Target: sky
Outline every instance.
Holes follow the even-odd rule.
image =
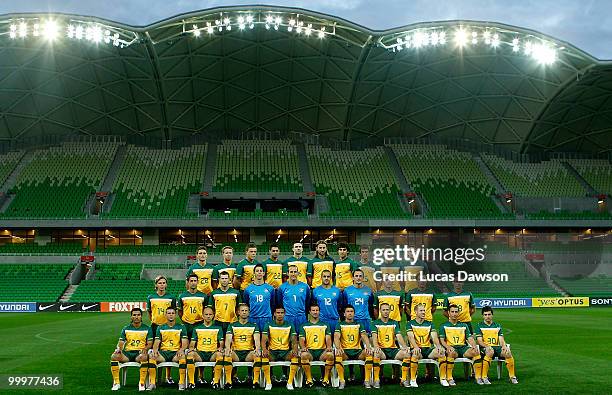
[[[498,22],[535,30],[568,42],[601,60],[612,60],[612,0],[483,0],[477,1],[455,0],[336,0],[281,1],[269,2],[260,1],[150,0],[107,0],[101,1],[79,0],[0,0],[0,14],[27,12],[60,12],[96,16],[136,26],[146,25],[182,13],[220,6],[259,4],[299,7],[340,17],[372,29],[383,30],[419,22],[463,19]]]

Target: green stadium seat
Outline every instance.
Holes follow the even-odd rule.
[[[65,278],[70,271],[75,266],[72,264],[40,264],[27,263],[23,264],[0,264],[0,301],[13,302],[56,302],[70,284]]]
[[[0,155],[0,186],[3,184],[13,171],[16,166],[23,156],[25,152],[21,151],[12,151]]]
[[[572,159],[566,160],[585,180],[585,181],[599,193],[610,195],[612,195],[612,166],[609,161],[600,159]]]

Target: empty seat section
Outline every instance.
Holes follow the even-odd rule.
[[[427,205],[427,215],[432,218],[499,218],[510,217],[510,215],[502,213],[491,198],[494,193],[494,187],[490,185],[486,177],[470,154],[449,149],[441,145],[391,145],[406,178],[416,192],[423,197]]]
[[[600,159],[572,159],[567,161],[585,180],[592,187],[599,193],[610,195],[612,195],[612,166],[609,161]]]
[[[599,276],[589,277],[561,278],[556,276],[552,276],[554,281],[573,296],[581,296],[604,297],[610,296],[610,289],[612,289],[612,277],[601,275],[597,275]]]
[[[112,190],[115,197],[110,212],[104,215],[108,218],[142,217],[147,218],[174,218],[197,217],[197,213],[187,212],[187,205],[190,194],[201,192],[202,179],[206,153],[206,145],[195,145],[179,149],[154,149],[129,145],[123,164],[115,181]]]
[[[82,281],[69,300],[75,302],[121,301],[127,301],[142,302],[146,301],[147,296],[155,292],[154,287],[154,282],[151,280],[105,280],[86,280]],[[168,279],[167,293],[176,296],[185,290],[185,282],[180,280],[174,280]]]
[[[23,151],[12,151],[4,154],[0,154],[0,187],[3,184],[12,172],[19,161],[23,157],[24,153]]]
[[[396,182],[387,157],[382,147],[362,151],[334,150],[317,146],[307,146],[307,153],[313,183],[317,194],[321,194],[327,197],[330,208],[329,212],[319,213],[324,217],[355,217],[372,218],[406,217],[410,216],[402,208],[398,197],[400,191]]]
[[[298,161],[298,154],[294,145],[288,140],[250,140],[246,141],[232,140],[223,140],[222,144],[218,146],[213,190],[223,192],[299,192],[303,190]]]
[[[0,264],[0,301],[29,302],[53,302],[58,300],[69,284],[65,278],[74,265],[72,264]]]
[[[49,243],[45,245],[41,245],[34,243],[8,243],[0,246],[0,255],[81,255],[87,248],[83,246],[83,242],[67,242],[65,243]]]
[[[15,198],[2,216],[7,217],[62,218],[82,218],[87,217],[85,207],[89,196],[99,188],[110,167],[119,143],[97,143],[65,143],[60,146],[43,149],[35,151],[33,159],[18,175],[16,185],[10,192],[15,194]]]

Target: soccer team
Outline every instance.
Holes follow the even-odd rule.
[[[259,388],[260,374],[263,370],[265,390],[272,389],[270,361],[290,361],[286,388],[291,391],[296,373],[302,367],[308,388],[315,386],[310,365],[313,360],[324,363],[321,386],[329,387],[332,368],[336,368],[340,390],[346,386],[343,360],[364,360],[364,387],[381,388],[381,360],[401,360],[401,386],[416,387],[419,359],[437,360],[441,386],[454,386],[453,369],[456,358],[471,358],[477,385],[489,385],[488,371],[493,358],[504,358],[512,384],[518,383],[514,370],[514,359],[504,339],[502,328],[494,319],[491,307],[482,308],[483,321],[472,327],[472,316],[475,311],[472,295],[464,291],[461,282],[453,283],[454,290],[445,296],[443,315],[449,319],[436,330],[432,323],[436,305],[436,295],[425,281],[407,282],[375,281],[374,271],[390,274],[428,270],[425,263],[403,267],[388,261],[378,268],[368,262],[369,247],[361,247],[359,263],[349,258],[348,244],[338,243],[338,260],[329,256],[326,242],[318,241],[313,259],[304,258],[302,242],[293,243],[293,256],[283,262],[279,261],[280,250],[277,244],[270,244],[268,259],[260,263],[256,260],[257,248],[253,243],[247,245],[244,259],[236,265],[232,262],[234,250],[230,245],[222,248],[223,263],[210,265],[206,247],[198,247],[196,261],[187,271],[185,292],[175,297],[166,293],[167,281],[162,275],[155,278],[155,292],[147,297],[147,310],[151,323],[150,327],[143,323],[143,312],[138,308],[131,310],[131,323],[123,328],[117,347],[111,356],[112,390],[120,389],[119,363],[140,362],[139,391],[155,389],[158,363],[173,361],[179,364],[179,390],[192,389],[204,383],[201,369],[196,369],[195,362],[214,362],[212,388],[220,388],[222,374],[225,379],[224,390],[233,388],[233,362],[252,362],[250,373],[253,388]],[[404,313],[407,318],[405,337],[399,326]],[[166,384],[174,384],[168,367],[166,374]]]

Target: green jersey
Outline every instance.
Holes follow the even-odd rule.
[[[177,310],[183,311],[182,312],[181,320],[185,323],[194,324],[203,321],[203,310],[207,300],[207,295],[199,291],[192,293],[185,291],[177,297]]]
[[[464,291],[460,293],[450,292],[446,295],[444,302],[444,308],[447,309],[452,304],[458,305],[459,310],[458,322],[471,322],[470,308],[474,306],[474,302],[472,294]]]
[[[309,272],[310,267],[309,263],[311,263],[309,259],[305,257],[297,258],[293,256],[283,262],[283,275],[288,276],[288,268],[290,264],[297,266],[298,270],[298,276],[297,280],[302,282],[307,283],[307,276],[312,276],[312,271]]]
[[[283,280],[283,262],[277,259],[276,261],[269,258],[266,261],[262,262],[263,267],[266,274],[265,279],[266,283],[272,286],[276,289],[282,284]]]
[[[289,350],[290,346],[291,337],[296,336],[296,332],[294,328],[290,323],[285,321],[281,324],[276,323],[276,321],[272,321],[267,323],[263,331],[263,333],[268,335],[269,343],[269,350],[284,351]]]
[[[453,324],[449,321],[448,321],[440,325],[439,332],[438,330],[440,339],[446,339],[446,341],[449,345],[458,347],[467,345],[468,338],[471,334],[469,327],[465,323],[459,322]]]
[[[256,260],[250,261],[246,258],[238,263],[235,276],[239,277],[241,281],[240,286],[240,290],[244,291],[248,285],[252,282],[254,269],[255,265],[259,263]]]
[[[167,323],[166,313],[166,309],[171,306],[176,306],[176,300],[174,296],[167,294],[161,296],[156,293],[148,296],[146,304],[147,308],[151,315],[151,321],[153,324],[160,325]]]
[[[416,313],[415,308],[420,304],[424,304],[426,314],[425,319],[428,321],[433,321],[432,309],[436,302],[436,296],[432,288],[428,288],[423,290],[416,288],[410,290],[406,293],[405,300],[406,305],[409,306],[410,314],[410,319],[416,319]]]
[[[320,321],[315,323],[308,321],[301,326],[299,333],[300,337],[304,337],[307,348],[315,350],[320,350],[326,348],[326,336],[331,336],[331,331],[329,325],[325,323]]]
[[[238,321],[236,321],[228,326],[227,333],[232,333],[232,346],[235,351],[252,351],[255,349],[254,336],[255,335],[259,336],[259,329],[255,323],[249,322],[242,324]]]
[[[503,336],[503,333],[501,325],[495,322],[492,322],[491,325],[487,325],[484,321],[477,324],[474,333],[477,338],[482,338],[483,341],[487,346],[494,347],[500,346],[499,336]]]
[[[215,268],[212,264],[207,264],[203,266],[197,262],[192,265],[189,268],[186,275],[188,276],[193,273],[198,276],[198,285],[197,290],[208,295],[212,292],[213,289],[212,284],[213,280],[218,280],[214,277],[216,273]]]
[[[334,273],[335,279],[335,284],[338,288],[342,290],[349,286],[353,285],[353,273],[357,268],[358,264],[351,259],[347,257],[343,260],[340,260],[335,263]]]
[[[181,348],[181,344],[183,339],[187,340],[187,332],[185,326],[182,324],[175,323],[174,327],[167,324],[164,324],[157,327],[155,338],[160,339],[160,351],[172,351],[176,352]]]
[[[412,332],[415,338],[417,345],[422,348],[427,348],[432,346],[431,337],[432,333],[437,332],[431,321],[425,320],[420,324],[415,318],[407,323],[407,333]]]
[[[402,318],[401,315],[401,311],[404,304],[404,298],[403,293],[394,290],[388,291],[383,289],[379,291],[374,294],[374,298],[373,307],[379,309],[380,304],[387,303],[390,307],[390,314],[389,318],[396,321],[400,322]],[[378,318],[380,318],[380,312]]]
[[[128,351],[143,351],[146,347],[147,339],[152,339],[151,329],[148,325],[142,324],[138,327],[133,326],[133,324],[130,324],[123,327],[121,333],[120,337],[120,341],[124,342],[123,350]]]
[[[239,291],[230,287],[225,292],[220,288],[215,289],[208,298],[207,305],[213,308],[215,312],[215,321],[230,323],[236,321],[236,308],[241,302],[241,296]]]
[[[389,319],[386,323],[379,319],[372,322],[371,327],[372,334],[376,333],[378,341],[378,347],[383,348],[399,348],[396,340],[396,335],[401,333],[400,330],[400,326],[398,322],[394,320]]]
[[[196,350],[204,352],[209,352],[213,353],[217,351],[219,342],[223,342],[223,331],[221,327],[216,325],[213,323],[207,327],[204,323],[198,325],[193,328],[193,336],[192,341],[194,341],[196,346]]]

